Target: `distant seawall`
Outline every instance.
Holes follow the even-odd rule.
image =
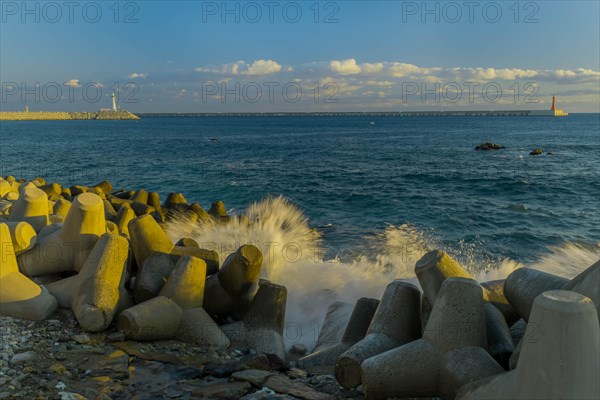
[[[0,120],[9,121],[45,120],[137,120],[139,117],[127,111],[101,111],[97,112],[0,112]]]

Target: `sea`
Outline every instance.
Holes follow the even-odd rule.
[[[208,210],[214,201],[223,200],[230,215],[245,215],[252,221],[200,226],[175,220],[165,228],[173,239],[190,236],[206,247],[216,248],[223,257],[245,242],[257,245],[264,253],[263,277],[288,286],[288,322],[297,321],[305,330],[296,338],[311,347],[309,324],[320,324],[328,305],[336,301],[351,303],[361,296],[379,297],[390,280],[402,278],[414,281],[414,263],[429,249],[443,249],[460,262],[481,281],[505,278],[513,269],[528,266],[570,277],[598,260],[600,253],[600,114],[570,114],[567,118],[517,117],[282,116],[144,117],[137,121],[2,121],[0,125],[1,174],[30,179],[38,176],[67,185],[91,185],[107,178],[115,188],[155,190],[163,198],[170,192],[182,192],[189,202],[197,202]],[[497,151],[475,151],[476,145],[489,141],[507,147]],[[534,148],[542,148],[544,155],[528,155]],[[288,344],[295,341],[287,335]]]

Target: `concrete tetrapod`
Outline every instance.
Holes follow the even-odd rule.
[[[323,350],[311,354],[295,361],[294,365],[299,368],[315,371],[323,371],[332,372],[334,366],[338,358],[346,351],[359,341],[364,338],[379,304],[379,300],[370,298],[359,298],[356,303],[343,335],[341,342],[333,345]]]
[[[57,306],[57,300],[44,289],[19,272],[9,228],[6,223],[0,223],[0,314],[21,318],[36,320],[42,320],[46,318],[56,310]]]
[[[203,308],[199,307],[183,311],[182,318],[176,336],[178,340],[200,346],[207,346],[221,348],[227,348],[230,344],[229,338],[225,335],[221,329],[206,312]]]
[[[166,254],[170,254],[174,246],[162,228],[151,215],[144,215],[133,219],[129,222],[128,227],[129,233],[131,237],[131,244],[136,261],[139,266],[143,265],[144,261],[153,252],[161,252]]]
[[[11,183],[5,180],[0,177],[0,198],[3,198],[4,196],[12,191],[12,188]]]
[[[570,290],[584,295],[588,297],[592,300],[596,307],[597,312],[600,319],[600,260],[569,281],[563,288],[563,290]]]
[[[9,218],[9,222],[23,221],[27,222],[38,232],[45,226],[48,224],[49,209],[48,204],[48,199],[46,194],[32,184],[22,190],[18,199],[12,208]]]
[[[185,246],[175,245],[172,251],[171,250],[171,255],[176,257],[185,255],[192,256],[202,259],[206,264],[206,274],[207,276],[215,274],[219,271],[219,257],[217,252],[213,250],[203,249],[198,246]]]
[[[125,310],[119,315],[117,325],[118,330],[122,331],[128,339],[143,341],[158,340],[163,340],[173,338],[177,333],[182,318],[183,312],[179,306],[173,301],[163,296],[158,296],[147,301],[136,305]]]
[[[335,365],[335,377],[339,384],[348,389],[361,385],[361,363],[368,358],[413,341],[421,337],[421,328],[420,311],[421,293],[419,289],[412,284],[398,280],[392,282],[387,286],[364,339],[355,344],[340,356]]]
[[[567,279],[541,271],[526,267],[520,268],[514,271],[507,277],[504,287],[504,292],[506,297],[522,318],[528,320],[535,298],[542,293],[549,290],[558,290],[563,288],[568,281]]]
[[[244,245],[226,258],[217,274],[215,274],[206,279],[204,308],[211,315],[230,315],[237,319],[241,319],[248,308],[258,289],[259,278],[262,266],[263,257],[261,251],[256,247],[252,245]]]
[[[19,256],[18,255],[31,249],[34,247],[37,241],[37,236],[35,231],[29,223],[25,222],[9,222],[6,223],[9,228],[11,238],[13,245],[15,255]]]
[[[340,342],[343,336],[344,330],[348,323],[354,307],[352,304],[339,301],[336,301],[330,304],[319,331],[319,335],[313,352],[318,352],[334,345]]]
[[[127,260],[129,253],[129,243],[124,237],[108,233],[101,236],[78,274],[60,281],[49,284],[48,289],[58,300],[61,307],[71,307],[82,329],[91,332],[102,332],[108,327],[119,310],[129,305],[131,301],[124,286],[127,280]]]
[[[48,273],[53,273],[73,270],[79,272],[99,237],[106,232],[106,224],[102,200],[97,195],[90,193],[84,193],[76,197],[61,228],[45,236],[39,235],[37,245],[31,250],[20,255],[18,261],[22,272],[29,276],[35,276]]]
[[[53,206],[53,214],[61,216],[64,220],[66,218],[72,205],[71,202],[61,198],[56,201]]]
[[[154,252],[149,255],[138,270],[134,289],[133,290],[135,303],[141,303],[157,296],[175,266],[170,256],[164,253]]]
[[[438,250],[434,250],[425,254],[422,258],[418,260],[415,266],[415,273],[426,297],[431,305],[435,304],[438,293],[443,283],[447,278],[454,277],[460,277],[470,279],[475,278],[469,273],[456,261],[444,251]]]
[[[519,362],[515,370],[468,384],[461,389],[456,397],[461,400],[494,400],[499,398],[522,399],[600,399],[600,331],[597,312],[593,303],[590,299],[578,293],[560,290],[551,290],[543,293],[535,299],[525,337],[536,340],[527,340],[523,343]]]
[[[244,318],[240,321],[220,327],[224,333],[231,341],[241,343],[256,350],[260,353],[271,354],[275,354],[283,360],[285,359],[285,351],[283,339],[283,332],[287,299],[287,291],[286,287],[268,282],[270,281],[261,280],[259,289],[250,306]]]
[[[504,369],[509,370],[509,360],[515,348],[509,328],[502,312],[491,303],[485,302],[484,307],[486,319],[486,327],[488,347],[488,352]]]
[[[365,360],[361,365],[363,386],[368,399],[385,399],[389,397],[412,397],[439,396],[453,398],[462,386],[470,381],[480,379],[505,371],[486,351],[486,336],[485,317],[481,288],[475,280],[461,278],[448,278],[442,284],[422,338]]]
[[[495,306],[499,310],[502,312],[508,325],[512,325],[521,318],[517,311],[509,302],[504,293],[505,279],[501,280],[497,280],[479,283],[485,289],[484,296],[487,295],[487,301]]]
[[[128,204],[123,204],[119,210],[113,222],[117,225],[120,233],[129,238],[130,236],[128,225],[130,221],[136,217],[134,212]]]
[[[174,301],[182,310],[186,310],[203,306],[204,291],[206,272],[206,263],[202,260],[196,257],[188,256],[181,256],[159,293],[159,296],[164,296]]]

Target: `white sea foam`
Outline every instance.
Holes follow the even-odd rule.
[[[457,243],[454,249],[443,248],[432,238],[410,225],[390,226],[380,235],[365,238],[367,250],[348,262],[341,261],[339,257],[325,259],[320,234],[309,226],[309,221],[299,208],[283,197],[270,197],[260,202],[251,204],[243,213],[250,222],[235,218],[228,224],[213,223],[203,224],[194,224],[178,221],[168,223],[165,228],[171,239],[175,241],[183,237],[193,237],[202,247],[216,250],[222,259],[243,244],[255,244],[264,254],[262,277],[286,286],[288,290],[285,337],[288,345],[302,342],[310,351],[314,346],[328,306],[336,300],[353,304],[360,297],[380,298],[387,284],[394,279],[405,279],[418,285],[414,272],[414,264],[430,249],[441,248],[460,260],[467,269],[473,273],[480,282],[506,278],[511,272],[524,265],[510,259],[482,262],[472,244]],[[531,267],[567,277],[572,277],[598,259],[599,251],[568,243],[561,247],[553,248]],[[346,321],[339,321],[338,326],[343,327]]]

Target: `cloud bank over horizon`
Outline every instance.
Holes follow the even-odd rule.
[[[600,72],[589,68],[559,69],[534,69],[517,67],[461,66],[423,66],[401,61],[358,62],[355,58],[309,62],[291,65],[269,58],[218,64],[209,64],[183,68],[166,62],[164,69],[130,73],[124,76],[100,80],[98,86],[107,88],[99,100],[90,105],[83,93],[80,97],[83,102],[67,105],[74,110],[83,106],[90,110],[106,102],[111,88],[119,94],[125,108],[139,112],[241,112],[376,111],[456,109],[529,109],[548,108],[552,95],[559,96],[560,106],[571,112],[600,112]],[[70,79],[62,84],[78,89],[87,88],[92,79]],[[60,108],[57,101],[45,108]]]

